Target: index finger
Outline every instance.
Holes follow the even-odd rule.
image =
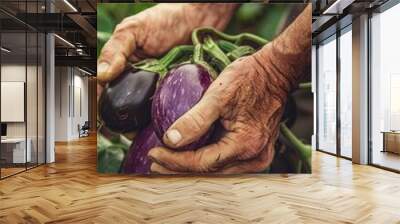
[[[201,148],[195,151],[186,151],[180,152],[163,147],[159,147],[151,149],[148,155],[153,161],[173,171],[186,172],[212,172],[216,171],[227,163],[236,159],[242,153],[242,147],[235,141],[237,133],[230,132],[219,141]]]
[[[123,72],[128,58],[134,51],[136,47],[135,36],[131,31],[122,29],[121,31],[115,31],[111,38],[104,46],[102,50],[98,60],[97,75],[98,80],[103,83],[108,82],[116,78],[119,74]]]

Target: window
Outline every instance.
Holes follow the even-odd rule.
[[[3,11],[0,14],[0,53],[0,102],[0,122],[2,126],[1,135],[2,137],[0,147],[0,178],[4,178],[37,166],[41,164],[45,163],[45,60],[46,56],[45,47],[46,41],[45,34],[34,28],[29,26],[22,21],[13,16],[13,13],[8,14]],[[25,13],[40,13],[45,1],[36,1],[32,2],[22,1],[11,1],[5,2],[1,1],[0,7],[8,6],[12,9],[18,8],[21,16],[27,15]]]
[[[372,163],[376,165],[382,166],[400,171],[400,102],[399,98],[400,94],[400,65],[398,57],[400,50],[400,46],[398,42],[400,39],[400,33],[397,28],[400,20],[400,3],[382,13],[374,14],[371,20],[371,73],[370,84],[371,88],[370,107],[370,118],[371,122],[370,129],[370,135],[372,143],[371,154]]]
[[[336,153],[336,78],[337,74],[336,69],[336,36],[333,36],[318,46],[318,57],[317,61],[318,65],[318,107],[318,143],[317,147],[320,150],[332,153]]]
[[[352,158],[352,35],[351,26],[349,26],[343,30],[340,39],[340,154],[345,157]]]

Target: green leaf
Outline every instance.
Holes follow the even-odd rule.
[[[118,173],[125,155],[123,150],[117,147],[115,148],[111,147],[104,150],[99,153],[98,152],[97,168],[98,172],[105,173]]]
[[[273,5],[268,5],[267,9],[267,13],[264,14],[262,18],[261,17],[258,24],[257,22],[257,34],[269,40],[271,40],[281,31],[282,27],[282,26],[285,22],[291,9],[291,7],[286,4],[271,4]]]
[[[242,4],[240,8],[238,10],[236,14],[237,19],[241,22],[246,23],[252,22],[257,19],[256,18],[262,14],[264,10],[263,10],[265,5],[264,4],[254,3],[249,3],[245,4]]]
[[[118,173],[120,169],[122,163],[125,156],[125,153],[129,147],[127,144],[122,143],[118,140],[114,139],[110,141],[100,134],[98,134],[97,150],[97,168],[98,172],[105,173]]]
[[[115,23],[107,12],[105,4],[99,4],[98,8],[97,9],[97,31],[109,33],[112,33],[113,29],[114,29]]]
[[[98,31],[97,34],[98,41],[99,40],[104,42],[108,41],[108,40],[111,36],[112,34],[111,33]]]

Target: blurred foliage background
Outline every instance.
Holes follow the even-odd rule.
[[[301,4],[274,4],[252,3],[245,3],[240,6],[225,31],[226,33],[235,34],[245,32],[256,34],[266,39],[271,40],[285,28],[299,13],[303,9],[305,5]],[[98,55],[105,42],[109,39],[116,25],[120,23],[125,18],[136,14],[152,6],[156,5],[156,3],[99,3],[97,6],[97,51]]]
[[[224,32],[231,34],[236,34],[244,32],[252,33],[260,36],[266,39],[271,40],[285,29],[296,17],[304,8],[306,4],[275,4],[253,3],[244,3],[238,9]],[[97,55],[99,55],[103,46],[111,36],[115,26],[121,22],[124,18],[134,15],[150,7],[156,5],[156,3],[99,3],[97,6]],[[108,172],[113,173],[118,172],[121,163],[131,143],[129,139],[122,135],[112,133],[104,127],[100,127],[98,138],[98,171],[104,173]],[[313,106],[312,95],[309,90],[298,90],[292,94],[296,104],[297,110],[295,111],[297,119],[291,130],[305,143],[310,144],[313,127]],[[287,173],[306,172],[303,170],[299,170],[296,162],[298,156],[292,153],[294,150],[286,150],[287,147],[282,147],[277,150],[272,169],[267,172],[280,172]]]

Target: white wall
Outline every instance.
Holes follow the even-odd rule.
[[[74,93],[73,91],[74,96],[72,96],[74,100],[74,106],[73,111],[75,111],[74,116],[72,120],[72,130],[71,135],[75,137],[75,138],[78,137],[78,124],[82,126],[86,120],[87,122],[88,120],[88,79],[87,77],[83,77],[81,72],[78,71],[78,70],[75,70],[74,81],[73,86],[74,84]],[[77,71],[80,73],[76,74]]]
[[[55,107],[55,123],[56,127],[55,138],[56,141],[68,141],[76,139],[79,137],[78,129],[78,125],[83,125],[85,121],[88,121],[88,78],[83,76],[84,74],[75,68],[69,67],[56,67],[56,76]]]
[[[68,73],[69,69],[66,67],[56,67],[55,70],[55,128],[55,141],[68,141],[68,106],[69,108],[68,102],[69,98],[68,94],[69,80]]]
[[[25,82],[26,69],[25,64],[21,65],[22,64],[2,64],[1,69],[1,81],[12,81]],[[6,122],[7,124],[7,137],[12,138],[25,138],[26,129],[26,123],[24,122]],[[7,110],[7,108],[0,108],[2,110]],[[28,70],[32,69],[28,67]]]
[[[3,64],[1,67],[1,81],[12,81],[25,82],[25,73],[26,75],[25,67],[25,63],[24,65],[14,64]],[[25,123],[23,122],[10,122],[12,123],[7,123],[7,136],[10,137],[25,137]],[[8,108],[1,108],[1,110],[5,110]],[[28,67],[28,71],[32,68]]]
[[[24,138],[25,134],[30,141],[31,154],[34,162],[36,162],[36,158],[39,158],[39,163],[44,163],[44,153],[45,147],[44,136],[45,132],[44,127],[45,123],[44,118],[44,95],[45,91],[43,87],[44,86],[42,68],[41,66],[37,67],[35,66],[15,63],[13,64],[3,64],[1,67],[1,81],[18,82],[22,82],[26,83],[26,89],[27,93],[26,98],[26,107],[22,106],[22,114],[26,109],[27,120],[22,122],[7,122],[7,137],[14,138]],[[1,110],[10,110],[10,108],[2,107]],[[40,153],[38,157],[36,153]],[[27,76],[27,82],[25,79]]]
[[[14,82],[14,81],[21,82],[26,82],[25,78],[26,72],[26,68],[29,75],[34,73],[36,76],[36,66],[29,66],[25,67],[25,65],[15,64],[3,64],[1,67],[1,81],[5,81],[5,82],[9,81]],[[7,133],[8,137],[25,137],[25,122],[7,122]],[[28,88],[27,97],[27,104],[29,104],[35,100],[36,100],[36,92],[36,88]],[[33,113],[27,113],[28,122],[35,121],[35,125],[36,123],[37,115]],[[30,84],[36,85],[36,81],[28,80]],[[36,131],[36,125],[34,128],[32,124],[28,124],[28,128],[33,127]],[[35,102],[32,106],[36,107],[36,101]],[[7,110],[7,108],[1,108],[1,110]],[[29,138],[29,132],[28,135]]]

